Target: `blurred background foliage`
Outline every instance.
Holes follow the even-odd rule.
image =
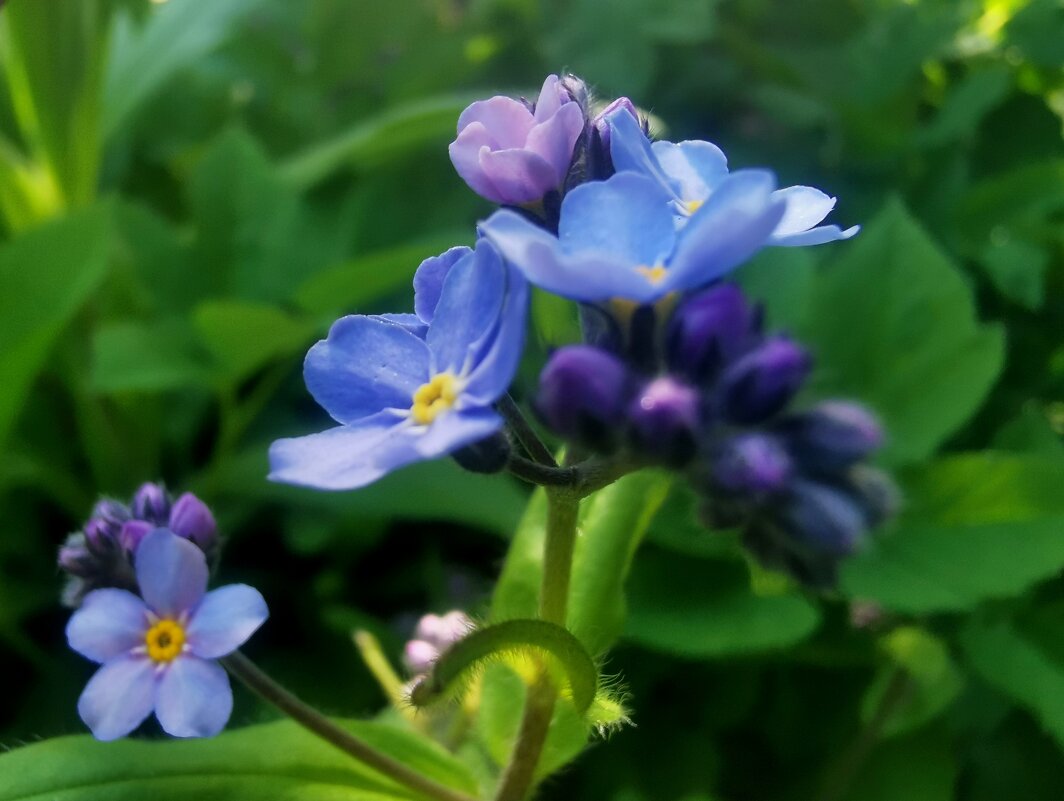
[[[407,310],[412,273],[422,258],[473,238],[473,223],[490,210],[454,174],[445,151],[461,108],[499,91],[531,94],[549,71],[577,72],[605,99],[627,93],[676,139],[704,138],[721,144],[734,166],[773,166],[784,184],[810,183],[840,197],[837,221],[866,225],[854,243],[764,254],[740,278],[767,306],[770,320],[810,342],[819,360],[815,396],[853,395],[879,411],[892,433],[883,464],[897,472],[907,497],[902,517],[875,546],[846,565],[839,594],[816,598],[746,562],[731,535],[700,530],[688,494],[676,488],[652,523],[629,580],[626,634],[606,666],[627,683],[636,725],[595,746],[548,787],[547,797],[639,801],[1059,799],[1064,790],[1064,4],[1058,0],[551,0],[168,0],[10,0],[0,16],[0,447],[0,656],[8,678],[0,713],[0,742],[8,745],[81,730],[73,705],[90,667],[64,649],[54,550],[101,493],[125,498],[143,479],[198,493],[214,507],[228,539],[222,577],[260,586],[274,615],[250,651],[307,698],[340,715],[371,715],[384,700],[349,642],[353,626],[374,630],[394,658],[418,614],[460,606],[482,614],[528,493],[507,478],[467,475],[447,461],[407,469],[362,492],[332,495],[266,483],[266,449],[272,438],[320,430],[325,418],[301,385],[301,354],[342,313]],[[516,393],[528,393],[538,354],[575,336],[570,309],[537,297],[533,349]],[[235,725],[266,716],[239,696]]]

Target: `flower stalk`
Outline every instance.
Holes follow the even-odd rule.
[[[312,733],[398,783],[437,801],[477,801],[472,797],[433,781],[391,757],[378,751],[360,738],[344,729],[277,683],[243,654],[238,651],[220,660],[226,669],[256,694]]]

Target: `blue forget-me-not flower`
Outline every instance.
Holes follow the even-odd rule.
[[[67,625],[67,639],[72,649],[101,665],[87,685],[78,702],[78,713],[98,740],[113,740],[129,734],[154,711],[164,731],[175,737],[201,737],[217,735],[228,721],[234,701],[226,671],[214,661],[241,646],[269,617],[265,601],[257,590],[245,585],[229,585],[207,592],[208,570],[205,555],[195,544],[161,527],[147,534],[136,548],[135,569],[141,596],[120,588],[97,589],[87,594]]]
[[[271,480],[325,489],[351,489],[363,486],[402,466],[448,454],[494,434],[503,422],[491,406],[508,388],[522,353],[529,287],[519,273],[505,265],[489,242],[481,240],[474,251],[444,254],[434,268],[424,267],[419,272],[416,323],[425,324],[422,337],[416,327],[384,318],[358,315],[344,317],[334,324],[327,338],[311,348],[305,363],[304,377],[311,394],[340,425],[324,432],[275,442],[270,450]]]

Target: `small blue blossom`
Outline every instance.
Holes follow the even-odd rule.
[[[271,480],[324,489],[351,489],[364,486],[405,465],[447,454],[490,436],[503,425],[492,405],[508,388],[522,353],[529,289],[520,274],[506,266],[488,242],[480,241],[474,251],[449,251],[435,264],[419,269],[417,319],[427,323],[422,337],[409,326],[385,318],[356,315],[335,322],[327,337],[312,348],[305,362],[305,380],[312,395],[340,425],[318,434],[276,441],[270,449]]]
[[[634,114],[622,106],[609,114],[607,120],[610,130],[610,155],[616,171],[631,171],[653,178],[670,196],[680,217],[691,217],[725,185],[730,175],[726,156],[718,147],[706,141],[688,141],[677,143],[665,141],[650,142]],[[785,210],[765,244],[779,246],[806,246],[850,238],[860,231],[858,225],[844,230],[836,225],[817,226],[834,208],[836,199],[812,187],[793,186],[776,190],[772,197],[784,204]]]
[[[159,527],[144,537],[135,553],[135,571],[142,598],[126,590],[111,588],[90,591],[70,620],[66,632],[70,648],[102,665],[87,685],[78,702],[78,713],[97,739],[112,740],[128,735],[154,711],[164,731],[176,737],[208,737],[221,732],[230,716],[233,700],[227,673],[214,660],[227,655],[244,643],[269,616],[265,601],[257,590],[245,585],[230,585],[207,592],[208,569],[204,553],[189,541]]]
[[[775,178],[769,171],[745,170],[726,175],[708,200],[678,229],[671,196],[654,178],[632,172],[620,172],[605,181],[584,183],[567,193],[562,203],[557,238],[511,210],[499,210],[480,226],[483,234],[530,282],[558,295],[580,301],[595,302],[619,299],[648,304],[676,291],[692,290],[714,281],[744,262],[765,244],[784,214],[786,204],[774,197]]]

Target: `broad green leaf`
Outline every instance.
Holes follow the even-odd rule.
[[[726,532],[708,529],[698,520],[697,511],[699,500],[696,494],[686,482],[675,482],[662,506],[652,520],[646,536],[648,542],[686,556],[709,558],[724,558],[733,559],[742,552],[735,531]]]
[[[1020,630],[1006,621],[994,622],[973,619],[961,633],[961,642],[969,664],[979,676],[1033,713],[1060,746],[1064,749],[1064,653],[1059,649],[1046,648],[1046,639]]]
[[[302,349],[313,332],[313,326],[305,321],[297,319],[276,307],[236,301],[209,301],[197,307],[193,315],[193,321],[204,345],[213,355],[229,381],[238,382],[275,359],[293,354]]]
[[[930,729],[905,738],[899,738],[880,744],[872,751],[840,801],[898,801],[905,798],[914,801],[953,801],[958,772],[957,761],[946,732]]]
[[[1050,457],[983,453],[952,457],[903,474],[907,508],[899,524],[882,532],[865,551],[843,565],[841,585],[850,596],[874,600],[893,610],[916,613],[965,609],[987,599],[1011,597],[1064,568],[1064,537],[1060,536],[1064,518],[1064,462]]]
[[[354,311],[369,311],[369,304],[410,285],[416,269],[423,260],[441,253],[468,238],[466,232],[448,231],[417,242],[361,255],[340,265],[323,270],[307,280],[296,292],[295,299],[301,308],[312,314],[331,315]]]
[[[83,206],[95,197],[100,154],[100,98],[108,15],[100,3],[87,1],[74,3],[12,3],[3,16],[4,59],[14,107],[23,135],[40,161],[48,165],[67,207]]]
[[[290,185],[302,189],[309,188],[342,168],[368,169],[397,160],[412,152],[431,146],[444,146],[455,134],[458,116],[468,104],[483,98],[479,95],[449,95],[416,100],[386,110],[357,124],[329,141],[314,146],[288,159],[280,168],[280,174]],[[410,191],[420,191],[416,186]]]
[[[0,801],[112,801],[152,799],[182,801],[192,797],[206,801],[249,801],[268,798],[282,801],[389,801],[424,798],[356,761],[292,723],[278,722],[227,732],[214,739],[197,740],[96,742],[87,736],[62,737],[17,749],[0,757]],[[477,787],[464,768],[438,746],[412,733],[378,723],[349,724],[353,732],[388,754],[444,784],[473,793]]]
[[[0,247],[0,340],[3,344],[0,359],[0,444],[5,441],[33,380],[41,368],[57,336],[105,276],[110,238],[109,216],[105,208],[94,208],[32,229]]]
[[[890,202],[852,243],[838,246],[841,254],[821,271],[810,291],[797,333],[811,348],[817,361],[811,392],[819,396],[847,396],[868,404],[883,418],[889,438],[883,457],[893,463],[913,462],[927,457],[948,436],[962,426],[978,408],[1000,372],[1003,361],[1004,339],[1000,327],[978,323],[972,293],[957,269],[898,202]]]
[[[1064,441],[1053,428],[1045,408],[1035,401],[1030,401],[1018,415],[1003,426],[996,434],[994,440],[994,447],[1007,451],[1026,453],[1059,460],[1064,458]]]
[[[1033,0],[1016,14],[1009,22],[1005,29],[1006,42],[1009,46],[1018,50],[1012,57],[1019,57],[1052,70],[1059,69],[1061,62],[1060,42],[1064,40],[1064,17],[1058,0]]]
[[[903,626],[893,630],[882,637],[879,644],[889,661],[877,674],[864,696],[861,706],[862,721],[867,725],[876,717],[887,693],[899,670],[903,672],[906,685],[900,701],[894,703],[888,716],[881,725],[881,734],[886,737],[892,737],[923,726],[945,710],[957,696],[963,686],[963,676],[954,663],[945,644],[927,631],[914,626]]]
[[[999,243],[991,242],[978,257],[978,262],[999,292],[1006,297],[1030,310],[1037,310],[1044,304],[1045,280],[1049,262],[1049,255],[1046,250],[1026,241],[1017,239],[1007,239]]]
[[[116,204],[115,215],[118,264],[125,265],[132,274],[136,287],[136,299],[151,312],[161,314],[183,312],[194,305],[200,297],[210,292],[214,285],[213,278],[198,269],[190,248],[178,229],[148,206],[128,201]]]
[[[130,322],[115,322],[97,329],[93,339],[93,358],[91,376],[93,387],[100,392],[157,392],[206,383],[209,376],[209,362],[196,339],[193,329],[184,321],[175,319],[152,323]]]
[[[156,6],[145,22],[134,21],[128,14],[116,18],[104,88],[103,127],[104,137],[111,138],[126,126],[144,103],[185,70],[199,65],[206,56],[229,38],[251,10],[262,4],[262,0],[172,0]]]
[[[760,596],[753,594],[746,569],[741,564],[683,558],[656,551],[640,553],[629,583],[629,613],[625,633],[626,639],[648,648],[691,658],[714,658],[787,647],[808,637],[817,627],[820,617],[817,607],[798,594]]]
[[[974,133],[982,117],[1004,99],[1011,85],[1011,71],[1004,65],[994,65],[986,68],[975,69],[966,75],[955,85],[951,86],[944,102],[932,122],[916,135],[916,141],[919,145],[937,147]]]
[[[1043,218],[1064,206],[1064,159],[1057,158],[1024,165],[1000,174],[996,174],[977,183],[957,201],[956,218],[958,226],[965,239],[966,248],[982,249],[982,244],[991,238],[1009,234],[1009,226],[1020,225]]]

